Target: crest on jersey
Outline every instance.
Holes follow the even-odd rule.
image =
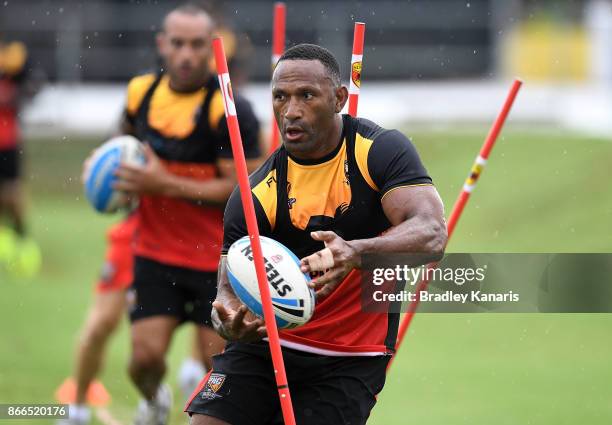
[[[224,383],[226,379],[226,375],[219,373],[211,373],[201,394],[201,397],[207,399],[212,399],[222,397],[218,393]]]
[[[350,186],[349,173],[349,167],[348,160],[345,160],[344,163],[344,167],[345,181],[344,179],[343,183]]]
[[[136,289],[132,288],[128,290],[126,294],[126,298],[127,308],[129,312],[134,312],[137,307],[137,299],[138,301],[137,293]]]

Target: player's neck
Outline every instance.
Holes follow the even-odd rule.
[[[173,78],[169,75],[168,83],[171,90],[177,93],[185,94],[192,93],[201,89],[205,86],[209,78],[208,73],[198,80],[192,83],[186,83]]]
[[[330,135],[324,140],[318,144],[317,148],[306,153],[307,152],[289,152],[289,154],[293,159],[302,164],[317,163],[322,160],[324,160],[338,149],[339,144],[342,143],[343,129],[344,124],[341,114],[336,114],[331,130],[325,133]]]
[[[343,127],[343,120],[341,114],[336,114],[334,119],[334,123],[331,131],[329,132],[329,136],[326,141],[322,144],[322,148],[320,152],[317,152],[317,158],[323,158],[335,151],[338,146],[342,141]]]

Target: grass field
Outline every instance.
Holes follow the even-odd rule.
[[[369,423],[377,425],[429,424],[572,424],[607,425],[612,423],[612,315],[535,315],[418,314]],[[101,264],[105,228],[115,219],[94,214],[82,198],[79,183],[80,162],[94,141],[64,139],[29,143],[28,178],[32,200],[30,214],[33,230],[43,249],[44,267],[40,276],[28,282],[19,282],[0,274],[0,403],[21,402],[51,402],[55,388],[71,371],[75,338],[92,295],[92,283]],[[448,249],[452,251],[495,252],[612,252],[612,195],[610,188],[611,141],[555,132],[514,131],[508,131],[495,150]],[[413,138],[444,200],[448,213],[486,133],[474,130],[406,132]],[[127,327],[125,323],[109,348],[106,367],[102,379],[114,398],[109,411],[124,424],[128,423],[138,398],[125,372],[128,349]],[[187,349],[186,328],[174,340],[170,361],[169,381],[174,384],[177,365]],[[172,424],[187,423],[180,411],[183,402],[177,402]]]

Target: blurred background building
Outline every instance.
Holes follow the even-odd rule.
[[[553,125],[607,134],[612,132],[612,0],[414,0],[408,1],[352,0],[321,1],[294,0],[287,3],[287,46],[305,41],[322,44],[337,54],[348,80],[353,21],[367,22],[362,95],[362,114],[386,122],[482,122],[493,117],[513,76],[521,77],[526,84],[513,118],[531,124]],[[5,0],[0,3],[0,27],[6,39],[18,39],[26,43],[37,66],[43,68],[51,83],[24,114],[28,131],[106,132],[111,128],[121,108],[124,84],[132,76],[152,68],[156,62],[154,35],[165,12],[180,2],[136,0],[87,1],[69,0]],[[243,0],[221,2],[205,1],[226,23],[244,34],[242,42],[252,45],[248,69],[253,82],[245,91],[258,106],[258,114],[265,120],[269,119],[267,84],[270,77],[270,47],[273,0]]]

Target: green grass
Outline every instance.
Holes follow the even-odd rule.
[[[369,423],[377,425],[414,424],[608,424],[612,422],[611,315],[418,314]],[[0,402],[51,402],[57,385],[71,372],[75,340],[92,295],[92,285],[102,262],[105,229],[115,218],[94,214],[82,198],[79,180],[80,162],[96,141],[68,140],[30,142],[28,178],[32,200],[30,214],[33,232],[43,248],[44,266],[40,276],[24,283],[0,274]],[[612,197],[609,187],[609,166],[612,155],[612,141],[554,132],[513,131],[500,139],[450,243],[450,251],[501,252],[612,252]],[[407,133],[413,138],[444,200],[448,214],[486,133],[467,131],[421,131]],[[127,326],[125,322],[109,347],[103,381],[113,396],[110,412],[124,423],[128,423],[138,398],[124,371],[129,350]],[[174,384],[177,365],[187,349],[187,328],[174,340],[170,361],[170,382]],[[177,402],[172,424],[187,423]]]

